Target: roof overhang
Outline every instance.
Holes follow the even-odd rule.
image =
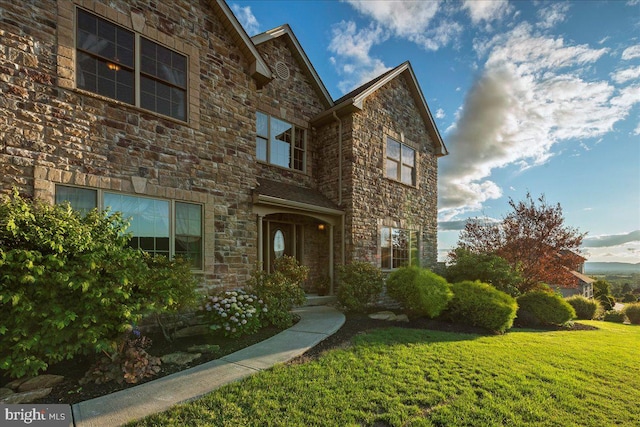
[[[232,36],[233,40],[238,46],[249,62],[249,73],[256,82],[259,89],[273,79],[273,73],[262,57],[246,32],[224,0],[208,0],[217,16]]]

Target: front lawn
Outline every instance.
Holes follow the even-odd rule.
[[[220,389],[205,397],[133,424],[143,426],[189,426],[193,425],[250,426],[370,425],[374,426],[498,426],[502,425],[559,426],[638,426],[640,416],[640,327],[593,321],[584,323],[600,328],[593,331],[539,331],[515,329],[504,335],[491,336],[394,328],[378,330],[358,336],[352,347],[329,351],[317,360],[296,365],[280,366]]]

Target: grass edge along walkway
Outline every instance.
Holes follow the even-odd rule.
[[[505,335],[491,336],[393,328],[378,330],[356,337],[354,345],[349,348],[329,351],[316,361],[292,366],[280,365],[254,376],[222,388],[204,397],[133,424],[137,426],[255,426],[349,425],[434,426],[638,426],[640,418],[640,326],[595,322],[584,322],[600,328],[594,331],[536,331],[515,329]]]

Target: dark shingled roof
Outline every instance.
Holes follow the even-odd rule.
[[[337,210],[341,210],[338,206],[325,196],[316,190],[285,183],[262,178],[258,178],[258,187],[254,190],[257,194],[310,205]]]

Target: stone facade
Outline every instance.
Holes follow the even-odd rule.
[[[162,1],[27,0],[0,4],[0,192],[6,194],[15,186],[20,192],[53,202],[59,185],[191,203],[202,206],[203,267],[196,272],[207,287],[242,287],[263,255],[262,221],[286,218],[304,230],[299,257],[312,268],[312,282],[333,270],[327,266],[357,259],[380,263],[379,233],[383,225],[420,231],[421,263],[428,267],[436,262],[436,189],[438,144],[422,113],[406,72],[392,78],[366,98],[363,108],[343,110],[331,100],[287,26],[282,34],[254,43],[246,36],[224,2]],[[77,7],[85,10],[185,56],[188,62],[187,120],[181,121],[77,88],[75,35]],[[256,161],[256,110],[307,130],[304,172]],[[294,184],[321,195],[334,204],[331,208],[284,200],[260,211],[255,204],[259,177]],[[385,178],[385,142],[387,135],[416,149],[417,157],[417,186],[410,186]],[[261,63],[271,68],[269,72],[260,74]],[[326,231],[319,230],[320,223],[330,225]],[[318,119],[333,109],[335,115]]]

